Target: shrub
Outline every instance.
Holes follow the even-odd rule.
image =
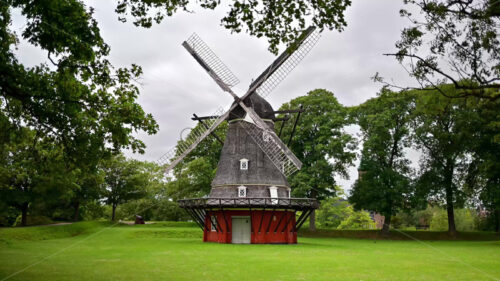
[[[472,231],[477,230],[477,215],[474,210],[466,209],[455,209],[455,221],[456,227],[458,231]],[[446,210],[442,209],[437,209],[434,213],[430,225],[430,229],[434,231],[444,231],[448,230],[448,218]]]
[[[337,197],[333,198],[326,199],[321,202],[321,206],[316,213],[317,215],[317,221],[322,228],[335,228],[339,226],[341,222],[351,215],[353,212],[352,208],[347,201]]]
[[[351,215],[341,222],[337,229],[375,229],[376,227],[368,212],[364,211],[356,211],[351,214]]]
[[[27,217],[26,224],[27,226],[32,225],[41,225],[52,224],[53,222],[50,218],[43,216],[32,216],[28,215]],[[14,226],[21,226],[22,217],[23,216],[19,215],[16,220],[14,224]]]

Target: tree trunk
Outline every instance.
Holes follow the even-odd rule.
[[[497,233],[500,233],[500,209],[497,208],[494,215],[496,216],[495,225],[495,229]]]
[[[310,213],[309,224],[309,230],[312,232],[316,232],[317,228],[316,230],[315,220],[316,222],[316,217],[315,210],[312,210],[311,215]]]
[[[450,236],[455,237],[457,234],[454,216],[453,187],[452,188],[453,182],[453,174],[454,168],[452,164],[449,164],[450,159],[449,161],[448,159],[448,163],[446,166],[445,175],[445,180],[444,185],[445,183],[446,199],[446,205],[448,220],[448,232]]]
[[[80,203],[78,200],[76,203],[75,201],[74,208],[74,212],[73,221],[78,221],[79,217],[79,211]]]
[[[22,215],[21,224],[22,226],[26,226],[27,224],[27,217],[28,205],[29,204],[25,203],[23,205],[22,203],[21,209]]]
[[[113,204],[112,207],[112,216],[111,220],[114,221],[115,220],[115,216],[116,206],[117,208],[116,204]]]
[[[391,221],[391,214],[384,214],[384,221],[383,226],[381,231],[383,235],[388,235],[389,233]]]
[[[309,231],[314,232],[316,232],[316,214],[315,209],[313,209],[310,215],[309,222]],[[311,198],[316,198],[317,196],[317,191],[314,189],[312,189],[311,192]]]

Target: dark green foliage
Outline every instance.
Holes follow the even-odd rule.
[[[154,164],[126,159],[123,155],[118,155],[108,160],[103,162],[102,166],[105,176],[103,195],[105,199],[106,204],[111,205],[112,209],[111,220],[115,220],[115,212],[118,205],[134,200],[142,198],[149,194],[153,195],[155,191],[160,189],[156,186],[161,184],[161,169]],[[143,212],[147,208],[153,206],[144,206]],[[134,216],[132,213],[127,216]]]
[[[375,229],[375,224],[371,218],[368,212],[361,210],[362,211],[353,212],[350,216],[343,220],[337,228],[342,230],[349,229]]]
[[[409,207],[412,191],[410,176],[409,160],[405,156],[404,149],[410,147],[409,134],[409,128],[410,116],[414,106],[412,96],[406,93],[395,93],[383,88],[378,97],[369,100],[357,107],[353,108],[352,114],[361,128],[363,139],[363,147],[359,172],[360,176],[353,186],[349,199],[357,210],[363,209],[378,212],[385,216],[383,231],[387,232],[391,222],[391,217],[401,210]]]
[[[229,2],[229,11],[221,20],[221,25],[233,32],[239,33],[243,31],[257,37],[267,37],[269,44],[269,48],[273,53],[277,52],[279,44],[293,42],[297,35],[308,26],[313,25],[322,29],[337,30],[341,31],[346,25],[344,14],[347,7],[351,4],[351,0],[318,1],[304,0],[282,1],[260,1],[256,0],[244,1],[237,0]],[[127,21],[127,16],[131,15],[134,19],[134,25],[148,28],[152,26],[153,22],[159,23],[167,16],[169,17],[180,11],[190,11],[193,7],[189,4],[208,9],[214,9],[221,4],[219,0],[204,0],[193,3],[188,0],[165,0],[155,1],[133,0],[120,0],[115,11],[121,15],[119,19],[123,22]]]
[[[54,223],[50,218],[43,216],[27,216],[26,221],[26,226],[34,225],[33,226],[52,224],[53,223]],[[22,223],[22,216],[18,216],[18,217],[13,225],[14,226],[24,226]]]
[[[481,121],[477,113],[476,106],[478,102],[476,98],[448,98],[435,92],[420,92],[416,100],[416,108],[413,114],[412,123],[414,142],[417,148],[422,151],[423,155],[420,162],[420,173],[417,183],[419,193],[426,193],[431,200],[439,202],[445,202],[448,213],[449,230],[452,235],[456,232],[453,209],[463,206],[466,197],[464,186],[466,182],[468,171],[472,164],[471,154],[475,145],[474,130],[482,126]],[[442,86],[448,95],[456,95],[457,93],[452,86]]]
[[[352,208],[346,200],[339,197],[335,197],[333,198],[329,198],[321,201],[320,207],[317,211],[317,220],[321,228],[335,228],[339,226],[341,222],[350,216],[353,212]]]
[[[498,232],[500,232],[500,136],[500,123],[498,122],[500,115],[500,101],[493,102],[480,102],[475,106],[479,115],[481,126],[477,126],[474,133],[473,152],[474,164],[470,166],[466,183],[466,191],[470,194],[478,194],[481,201],[487,212],[487,216],[484,227],[488,228],[489,225]]]
[[[55,204],[60,200],[64,200],[68,196],[73,184],[72,179],[75,171],[68,169],[63,161],[64,155],[61,147],[54,142],[52,138],[45,137],[43,138],[33,131],[22,128],[18,130],[18,134],[13,137],[15,141],[2,144],[0,148],[4,155],[0,161],[0,190],[2,194],[2,200],[4,205],[12,206],[18,209],[22,216],[22,225],[26,225],[26,216],[31,205],[36,203],[48,205]]]
[[[321,89],[309,91],[307,95],[296,98],[282,105],[280,110],[297,109],[302,106],[304,111],[301,115],[290,148],[293,152],[303,163],[302,169],[292,175],[289,180],[294,197],[305,197],[323,199],[335,195],[335,176],[347,177],[347,169],[355,159],[355,154],[352,150],[355,146],[355,139],[342,129],[349,124],[347,109],[340,104],[331,92]],[[285,140],[291,135],[293,128],[293,122],[288,121],[283,129],[282,136]],[[310,227],[314,228],[315,214],[312,213]],[[279,126],[275,126],[278,131]]]
[[[313,197],[321,199],[334,195],[336,183],[333,176],[339,175],[347,178],[347,169],[355,158],[355,152],[349,151],[355,147],[354,138],[343,131],[344,126],[348,126],[347,109],[340,104],[331,92],[321,89],[310,91],[307,95],[296,98],[281,106],[279,110],[298,109],[301,105],[304,111],[301,115],[290,148],[303,164],[302,169],[290,177],[289,181],[293,189],[293,195],[300,197]],[[293,130],[293,122],[288,121],[283,129],[282,136],[286,141]]]
[[[222,144],[213,136],[209,136],[199,143],[197,147],[186,156],[180,164],[175,167],[174,172],[175,178],[170,180],[167,184],[166,194],[175,201],[179,199],[201,197],[209,194],[211,189],[211,183],[215,175],[222,148]],[[225,140],[227,128],[227,122],[223,122],[214,132],[223,142]],[[184,141],[180,140],[178,146]],[[191,138],[189,134],[186,138]],[[196,126],[202,126],[200,123]]]
[[[140,152],[144,152],[145,144],[135,137],[134,131],[144,131],[149,134],[155,133],[158,127],[151,115],[145,113],[136,101],[139,91],[135,82],[142,72],[140,67],[133,65],[129,68],[114,68],[107,59],[110,49],[101,36],[97,23],[93,17],[93,9],[76,0],[67,1],[59,0],[35,2],[19,0],[8,0],[0,3],[0,117],[0,175],[0,190],[2,201],[18,208],[26,215],[28,208],[52,217],[79,219],[80,205],[98,199],[102,177],[97,168],[101,160],[125,148]],[[14,51],[20,37],[46,52],[50,65],[44,64],[28,67],[20,63]],[[11,13],[13,9],[19,10],[26,20],[20,33],[11,29]],[[13,196],[2,196],[7,192]]]

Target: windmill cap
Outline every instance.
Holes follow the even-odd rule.
[[[269,102],[268,102],[262,97],[255,92],[248,97],[244,100],[244,104],[249,107],[253,108],[257,115],[263,119],[269,119],[274,121],[275,117],[273,109]],[[241,119],[245,117],[246,113],[242,107],[238,105],[237,107],[230,112],[228,120]]]

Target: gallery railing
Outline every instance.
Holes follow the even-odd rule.
[[[249,197],[242,198],[238,197],[232,198],[215,198],[211,197],[209,198],[198,198],[178,200],[178,203],[181,208],[201,208],[205,209],[216,208],[248,207],[253,208],[282,208],[300,210],[311,209],[315,209],[319,207],[319,203],[316,199],[306,198],[261,198],[263,197],[255,198],[247,198]]]

